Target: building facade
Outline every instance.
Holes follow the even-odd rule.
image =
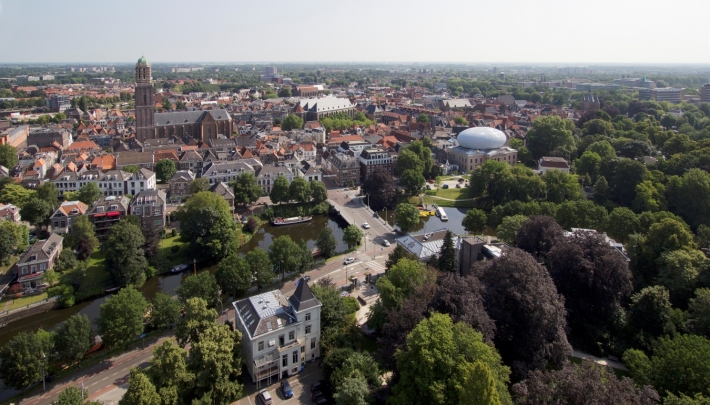
[[[699,92],[700,96],[700,102],[703,102],[710,103],[710,83],[705,83],[707,84],[702,85]]]
[[[371,173],[380,168],[393,175],[395,169],[394,164],[394,160],[391,154],[381,147],[376,148],[364,149],[358,158],[360,166],[360,181],[363,182],[368,178]]]
[[[195,174],[189,170],[179,170],[168,180],[169,188],[169,199],[172,201],[180,201],[190,195],[190,186],[195,178]]]
[[[18,276],[18,281],[24,289],[33,289],[39,287],[43,284],[44,273],[48,270],[52,269],[57,262],[63,247],[63,237],[57,234],[53,233],[45,240],[40,240],[35,242],[22,256],[16,265]]]
[[[161,190],[144,190],[133,197],[130,203],[130,214],[139,217],[143,226],[153,226],[164,227],[166,224],[166,194]]]
[[[129,211],[129,199],[124,195],[119,196],[108,196],[102,197],[93,205],[88,214],[89,219],[94,225],[96,237],[103,241],[106,237],[110,228],[128,215]]]
[[[235,310],[235,325],[242,335],[242,355],[253,382],[274,378],[278,380],[298,373],[303,365],[320,357],[320,314],[322,305],[312,293],[304,278],[298,281],[296,290],[290,298],[286,299],[279,290],[272,291],[247,298],[233,303]]]
[[[153,88],[151,66],[149,62],[142,56],[138,61],[135,68],[135,80],[136,84],[135,91],[135,107],[136,129],[136,138],[141,141],[155,138],[154,117]]]
[[[169,138],[174,136],[181,139],[184,137],[192,137],[203,142],[218,138],[218,134],[228,137],[233,133],[233,120],[229,113],[223,109],[216,110],[175,111],[175,112],[155,113],[154,118],[155,133],[157,138]]]
[[[86,214],[88,210],[87,205],[80,201],[64,201],[51,216],[50,220],[53,233],[64,234],[71,232],[72,220],[77,217]]]
[[[653,100],[659,102],[666,101],[677,104],[684,100],[685,89],[681,88],[675,88],[668,87],[664,88],[643,89],[639,90],[639,100]]]
[[[323,161],[322,167],[325,171],[339,186],[344,187],[359,184],[360,178],[360,163],[356,158],[347,154],[339,153],[334,153],[329,155],[327,159]]]

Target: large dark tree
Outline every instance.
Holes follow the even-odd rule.
[[[675,327],[672,321],[673,317],[673,310],[670,303],[668,290],[661,286],[651,286],[643,289],[639,292],[633,295],[631,299],[631,305],[627,317],[627,327],[629,339],[633,346],[647,351],[651,351],[661,336],[675,336]]]
[[[365,181],[361,188],[363,193],[369,195],[369,201],[370,207],[375,211],[379,211],[385,208],[392,209],[396,203],[397,195],[393,177],[389,172],[381,168],[376,168]]]
[[[563,238],[563,230],[553,218],[548,216],[532,216],[519,228],[516,238],[518,243],[517,247],[537,257],[546,257],[547,253],[553,248],[556,243]]]
[[[595,232],[578,231],[563,239],[553,247],[548,254],[548,268],[559,293],[564,296],[571,330],[571,340],[577,345],[581,345],[584,349],[598,352],[609,331],[609,325],[622,303],[633,290],[631,272],[625,257],[617,250],[607,244],[602,235]]]
[[[640,162],[625,158],[614,158],[616,159],[604,160],[601,165],[600,172],[608,180],[608,196],[615,202],[623,206],[631,206],[636,195],[636,186],[647,178],[648,172],[645,166]]]
[[[518,249],[510,249],[506,254],[495,260],[477,263],[474,267],[474,273],[478,276],[485,288],[484,297],[486,310],[496,324],[497,329],[494,341],[506,364],[511,365],[515,379],[519,380],[524,378],[530,370],[552,367],[559,367],[571,353],[571,347],[567,341],[564,299],[559,295],[549,274],[530,254]]]
[[[453,233],[448,229],[445,235],[443,241],[438,262],[438,266],[441,271],[453,273],[458,273],[457,258],[457,251],[455,247],[455,243],[453,239]]]
[[[388,270],[398,263],[399,260],[406,258],[412,260],[417,260],[417,257],[405,250],[403,246],[399,244],[397,244],[394,250],[391,251],[388,256],[388,259],[385,264],[387,269]]]
[[[120,286],[133,285],[141,286],[146,278],[145,271],[148,267],[143,248],[145,241],[139,226],[135,225],[129,219],[124,219],[110,228],[108,234],[106,241],[102,246],[105,256],[106,267],[115,282]]]
[[[549,405],[564,404],[587,405],[650,405],[657,404],[660,399],[657,392],[650,386],[636,388],[632,380],[625,377],[619,380],[611,369],[589,362],[584,362],[580,365],[567,363],[563,369],[547,371],[536,370],[529,373],[527,379],[512,386],[512,392],[515,403],[521,405]]]
[[[181,240],[190,243],[190,255],[196,259],[218,260],[229,255],[233,251],[236,233],[236,226],[228,205],[224,199],[214,193],[208,192],[200,192],[192,195],[180,209],[179,214],[181,221]]]
[[[454,322],[463,322],[472,326],[483,335],[485,341],[492,342],[495,335],[496,326],[487,313],[485,309],[483,297],[483,287],[480,282],[476,277],[463,277],[453,274],[446,274],[440,281],[430,305],[434,311],[448,314]]]

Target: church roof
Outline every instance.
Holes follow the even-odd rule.
[[[294,293],[289,299],[289,301],[293,307],[297,312],[315,307],[320,305],[320,303],[315,297],[309,287],[308,284],[304,278],[301,278],[298,282],[297,288]]]
[[[144,56],[140,56],[142,57],[138,59],[137,63],[140,64],[148,64],[148,63]]]

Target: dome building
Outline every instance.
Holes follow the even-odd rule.
[[[466,173],[473,170],[488,160],[493,160],[509,163],[511,166],[517,163],[517,150],[503,145],[507,142],[507,136],[501,131],[494,128],[486,127],[472,127],[460,132],[457,138],[458,146],[453,148],[447,149],[447,156],[450,166],[457,166],[459,172]]]

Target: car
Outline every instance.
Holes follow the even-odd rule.
[[[311,278],[311,277],[307,275],[302,278],[307,282],[310,282]]]
[[[458,179],[458,182],[463,182],[466,180],[462,177]]]
[[[288,380],[284,379],[280,383],[283,394],[285,398],[289,398],[293,397],[293,393],[292,389]]]
[[[272,398],[270,394],[267,389],[262,389],[257,395],[257,397],[261,402],[264,405],[272,405],[273,403]]]
[[[448,184],[444,184],[443,187],[444,189],[448,189],[449,187],[449,185]]]
[[[188,269],[189,268],[189,264],[181,264],[174,266],[170,271],[170,273],[174,273],[173,274],[182,272]]]
[[[388,247],[390,246],[390,242],[388,240],[384,240],[382,243],[383,246]]]
[[[431,186],[430,185],[426,185],[426,189],[429,190],[431,190]]]
[[[363,228],[365,229],[369,229],[370,227],[370,225],[366,222],[365,221],[362,225]]]
[[[432,179],[431,179],[427,181],[429,182],[427,183],[433,184],[435,181]]]
[[[322,391],[318,390],[317,390],[312,392],[312,400],[315,404],[318,399],[323,398],[323,400],[325,395]]]
[[[314,403],[316,404],[314,405],[325,405],[329,403],[325,397],[320,397],[316,399]]]
[[[460,184],[456,184],[456,188],[461,188],[461,185]]]
[[[344,262],[345,265],[353,263],[355,260],[355,258],[353,257],[349,257],[345,259]]]
[[[311,393],[320,389],[326,385],[326,382],[323,380],[319,380],[319,381],[313,384],[312,385],[310,389]]]

